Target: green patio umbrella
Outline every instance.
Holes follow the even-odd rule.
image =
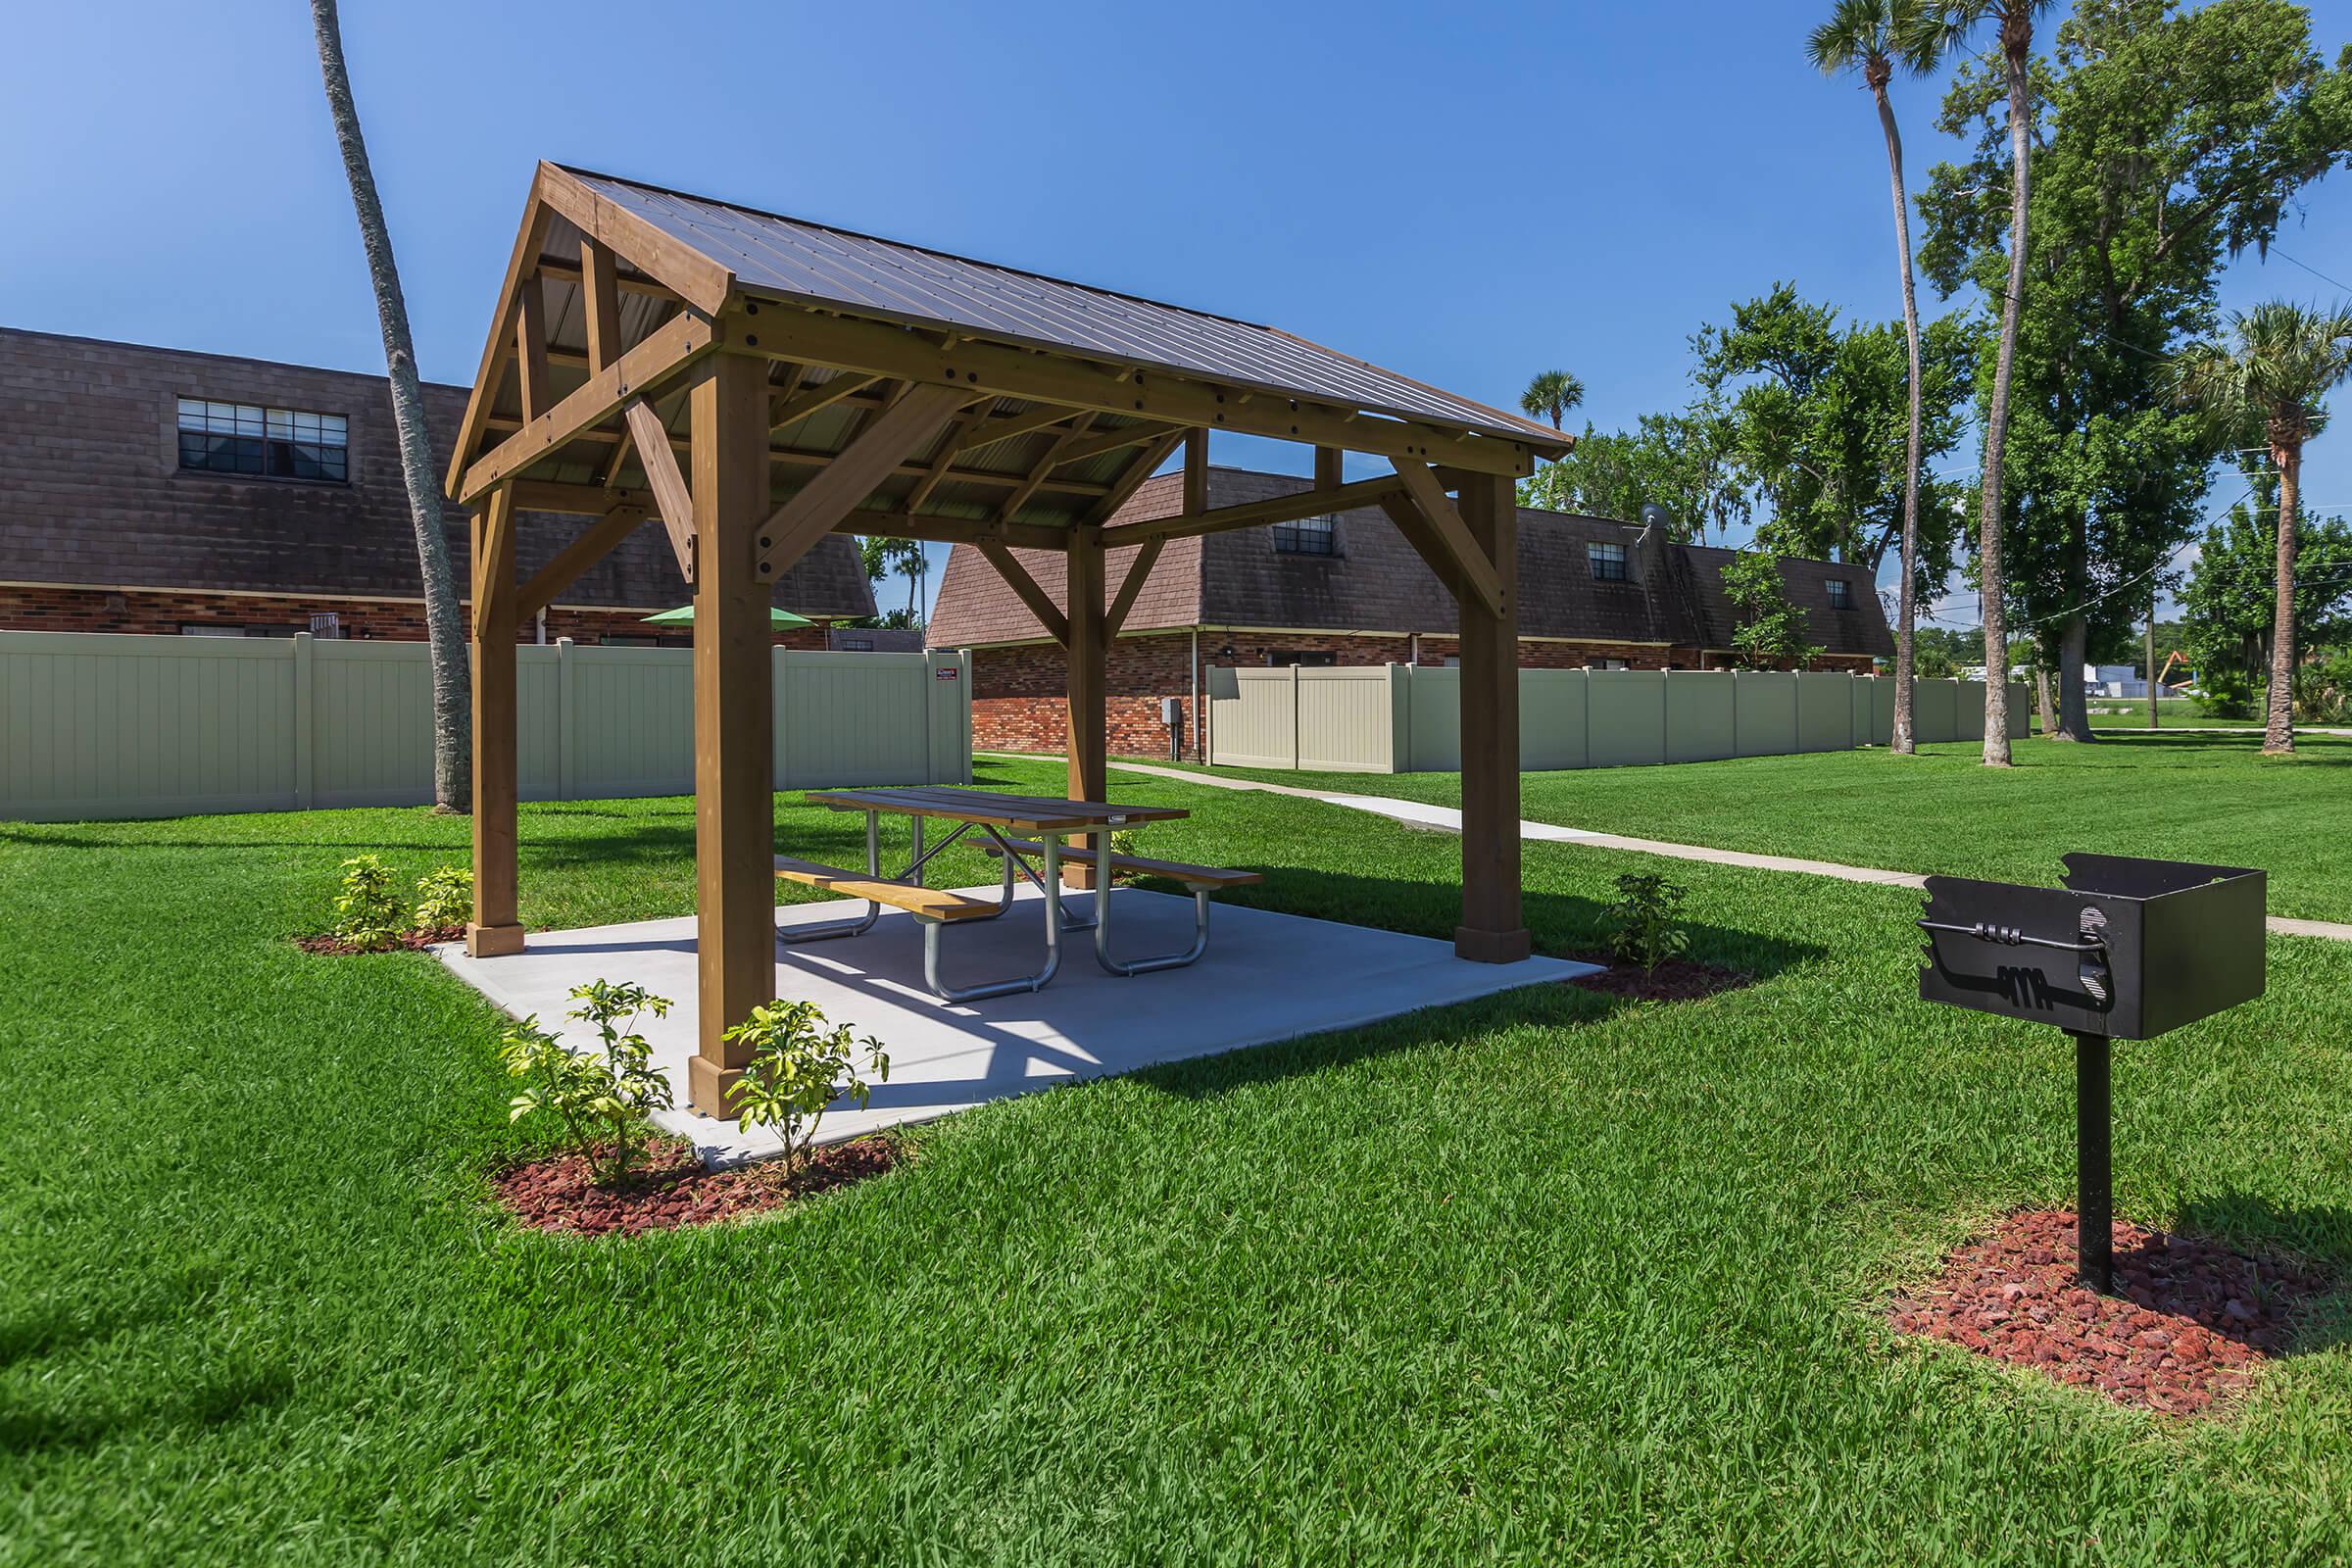
[[[645,623],[668,626],[691,625],[694,619],[693,607],[687,606],[643,617]],[[771,625],[778,628],[803,627],[814,624],[809,619],[780,609],[770,607]]]

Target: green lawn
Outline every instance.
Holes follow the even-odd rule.
[[[2250,866],[2267,869],[2272,913],[2352,922],[2352,858],[2344,835],[2352,823],[2352,739],[2304,734],[2295,759],[2262,759],[2259,734],[2195,736],[2126,729],[2092,746],[2033,740],[2014,745],[2015,767],[2005,772],[1983,768],[1979,743],[1926,746],[1912,759],[1875,750],[1670,765],[1562,771],[1524,776],[1522,811],[1530,819],[1645,838],[1894,869],[2054,884],[2063,853],[2074,850]],[[1458,774],[1318,774],[1219,767],[1219,774],[1458,806]]]
[[[315,959],[284,941],[322,922],[338,858],[374,849],[411,875],[463,853],[465,822],[387,809],[0,831],[0,1559],[19,1563],[494,1562],[2297,1562],[2352,1552],[2352,1349],[2331,1318],[2228,1422],[2174,1427],[1886,1335],[1872,1306],[1890,1285],[2009,1205],[2069,1200],[2072,1085],[2062,1037],[1915,1004],[1915,896],[1768,873],[1687,867],[1698,956],[1761,972],[1760,986],[1691,1004],[1633,1006],[1547,987],[1354,1032],[1007,1102],[920,1129],[911,1165],[770,1221],[610,1243],[515,1234],[483,1204],[481,1172],[518,1149],[491,1054],[500,1019],[425,956]],[[2278,938],[2265,1001],[2117,1056],[2117,1199],[2129,1216],[2352,1264],[2352,947]],[[1458,842],[1318,805],[1125,776],[1121,797],[1192,806],[1196,818],[1148,830],[1154,852],[1266,867],[1265,905],[1440,935],[1455,920]],[[692,901],[690,804],[676,800],[525,808],[522,913],[532,926],[683,912]],[[1538,844],[1527,852],[1528,919],[1544,951],[1589,945],[1611,878],[1642,858]],[[780,807],[780,842],[818,856],[851,853],[844,820]],[[1138,1005],[1181,1005],[1199,971],[1137,979]],[[1051,791],[1050,768],[1003,763],[983,784]]]

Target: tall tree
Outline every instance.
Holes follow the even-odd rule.
[[[1922,355],[1902,144],[1887,89],[1898,58],[1909,61],[1926,23],[1922,0],[1839,0],[1831,17],[1810,34],[1807,51],[1814,65],[1829,76],[1858,69],[1875,104],[1887,155],[1908,363],[1908,410],[1897,616],[1891,751],[1904,755],[1915,754],[1914,649],[1918,557],[1918,484],[1923,456]]]
[[[2260,684],[2268,664],[2266,649],[2276,629],[2277,473],[2266,465],[2249,473],[2246,497],[2232,505],[2226,518],[2207,529],[2180,598],[2186,625],[2172,630],[2170,641],[2186,655],[2207,700],[2234,708]],[[2352,527],[2339,517],[2314,517],[2306,510],[2297,519],[2293,630],[2298,657],[2322,646],[2341,647],[2352,641]],[[2161,650],[2168,629],[2159,627]]]
[[[1785,548],[1793,554],[1842,559],[1878,569],[1889,550],[1900,547],[1909,520],[1916,549],[1909,575],[1915,591],[1949,574],[1958,540],[1940,492],[1910,460],[1909,415],[1914,386],[1919,389],[1924,456],[1932,459],[1956,445],[1973,348],[1969,326],[1952,318],[1932,323],[1924,333],[1920,376],[1913,380],[1905,335],[1897,323],[1839,323],[1835,308],[1803,300],[1788,282],[1765,295],[1734,305],[1728,324],[1703,326],[1692,338],[1693,377],[1721,426],[1724,451],[1737,478],[1767,511]],[[1924,487],[1924,511],[1905,513]]]
[[[1975,140],[1968,161],[1935,169],[1921,204],[1928,222],[1920,268],[1946,294],[1970,283],[2021,320],[2004,386],[1980,387],[1988,436],[2002,439],[1997,612],[2022,617],[2037,644],[2036,665],[2060,670],[2054,738],[2095,740],[2077,671],[2091,659],[2125,655],[2144,592],[2197,526],[2216,448],[2206,424],[2179,403],[2172,370],[2174,353],[2212,330],[2222,270],[2239,248],[2266,243],[2300,188],[2352,156],[2352,88],[2311,49],[2308,15],[2287,0],[2223,0],[2189,11],[2171,0],[2079,0],[2043,58],[2028,62],[2034,123],[2024,179],[2017,175],[2016,71],[2007,56],[1958,72],[1944,107],[1943,128]],[[2030,288],[2012,291],[2019,254],[2014,192],[2030,192]]]
[[[2228,341],[2199,345],[2181,357],[2180,377],[2186,395],[2231,434],[2259,429],[2277,476],[2278,496],[2272,642],[2264,752],[2276,756],[2293,752],[2293,694],[2297,641],[2296,552],[2300,471],[2304,445],[2326,424],[2325,397],[2352,374],[2352,310],[2314,311],[2284,302],[2269,302],[2231,317]]]
[[[1565,415],[1582,404],[1585,388],[1580,379],[1569,371],[1554,369],[1538,373],[1530,381],[1520,400],[1522,409],[1530,417],[1548,418],[1556,430],[1562,428]]]
[[[1674,520],[1673,535],[1684,542],[1700,542],[1711,524],[1719,533],[1748,516],[1749,505],[1725,445],[1725,427],[1718,411],[1702,405],[1680,415],[1643,414],[1633,431],[1600,432],[1588,423],[1572,451],[1520,483],[1519,500],[1523,506],[1599,516],[1630,522],[1640,521],[1644,505],[1662,506]]]
[[[470,809],[470,730],[466,631],[459,605],[443,519],[440,488],[406,308],[390,237],[367,152],[345,64],[335,0],[312,0],[312,13],[326,99],[351,190],[376,303],[387,363],[391,402],[419,565],[430,652],[434,741],[434,792],[436,809],[462,811]]]
[[[1925,21],[1912,35],[1912,63],[1923,72],[1935,69],[1986,18],[1995,18],[2007,95],[2010,162],[2010,211],[2007,275],[2003,288],[1995,367],[1984,416],[1979,532],[1982,618],[1986,669],[1983,760],[1986,766],[2011,766],[2007,714],[2007,636],[2002,566],[2003,466],[2012,374],[2027,280],[2033,113],[2030,72],[2034,19],[2052,0],[1953,0],[1939,16]]]

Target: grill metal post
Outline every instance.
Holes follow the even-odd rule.
[[[2113,1295],[2110,1041],[2104,1036],[2070,1031],[2076,1052],[2078,1169],[2078,1268],[2082,1283],[2101,1295]]]

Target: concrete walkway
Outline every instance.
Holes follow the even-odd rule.
[[[1524,819],[1519,824],[1524,840],[1575,844],[1744,868],[1808,874],[1858,883],[1924,889],[1926,875],[1805,858],[1725,850],[1592,831]],[[1459,809],[1406,800],[1343,793],[1236,778],[1155,764],[1110,760],[1113,769],[1232,790],[1288,795],[1385,816],[1409,825],[1453,832],[1461,830]],[[2266,928],[2273,934],[2352,941],[2352,924],[2269,915]],[[1063,760],[1040,754],[975,753],[979,756],[1013,760]]]

